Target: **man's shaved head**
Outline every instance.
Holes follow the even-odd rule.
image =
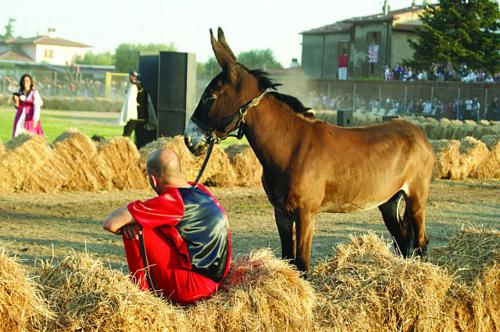
[[[146,166],[147,168],[147,173],[156,177],[161,183],[166,184],[170,183],[173,180],[183,178],[182,172],[179,159],[176,153],[170,149],[164,148],[160,148],[149,155]]]

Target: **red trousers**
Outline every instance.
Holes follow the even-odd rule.
[[[166,297],[179,304],[191,304],[198,300],[209,297],[215,293],[220,284],[193,271],[182,268],[181,261],[182,257],[179,254],[177,249],[168,237],[158,229],[144,227],[142,230],[146,254],[149,266],[149,270],[153,285],[155,291],[159,291]],[[132,278],[142,290],[148,290],[149,286],[145,278],[144,267],[139,248],[139,240],[134,239],[132,240],[123,237],[126,257]]]

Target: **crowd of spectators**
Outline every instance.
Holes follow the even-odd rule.
[[[428,68],[421,68],[417,69],[410,66],[405,66],[398,64],[393,68],[385,65],[383,74],[385,80],[416,81],[459,81],[468,83],[471,82],[480,82],[491,83],[500,82],[500,75],[496,74],[494,78],[490,73],[483,71],[470,69],[466,64],[461,64],[457,70],[449,61],[447,64],[434,63]]]
[[[310,93],[306,103],[310,107],[319,110],[353,109],[359,110],[376,115],[396,116],[397,115],[420,115],[433,117],[438,119],[443,118],[463,120],[468,119],[478,121],[482,119],[500,121],[500,101],[498,97],[494,97],[485,107],[478,98],[469,97],[465,98],[457,98],[453,101],[447,101],[443,99],[435,98],[430,99],[426,98],[419,98],[414,100],[410,100],[405,104],[404,100],[389,97],[380,99],[375,97],[366,99],[361,96],[356,96],[354,102],[351,94],[347,93],[340,94],[329,97],[324,94],[313,92]]]

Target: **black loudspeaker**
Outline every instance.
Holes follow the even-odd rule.
[[[158,54],[146,54],[140,53],[139,58],[138,70],[140,74],[139,80],[140,80],[143,86],[149,94],[154,105],[157,111],[158,103],[158,74],[159,58]]]
[[[351,110],[337,110],[337,124],[338,126],[347,127],[351,127],[353,124],[353,111]]]
[[[168,52],[159,52],[158,77],[158,136],[169,136],[182,135],[191,116],[195,107],[196,79],[196,60],[195,55],[190,53]]]

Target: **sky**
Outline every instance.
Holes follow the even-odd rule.
[[[203,62],[213,55],[209,37],[209,29],[216,30],[219,26],[223,28],[227,40],[235,54],[254,49],[271,49],[276,57],[285,67],[289,66],[292,58],[301,58],[301,32],[355,16],[371,15],[382,11],[383,0],[308,0],[304,1],[266,0],[233,1],[227,0],[198,1],[192,0],[76,0],[25,0],[21,2],[10,0],[0,0],[0,32],[10,16],[16,19],[14,32],[15,36],[30,37],[40,34],[46,34],[49,27],[56,29],[56,36],[92,45],[92,52],[113,51],[121,43],[173,43],[178,51],[195,53],[198,62]],[[411,6],[411,0],[388,0],[391,10]],[[416,4],[421,4],[423,0],[417,0]]]

